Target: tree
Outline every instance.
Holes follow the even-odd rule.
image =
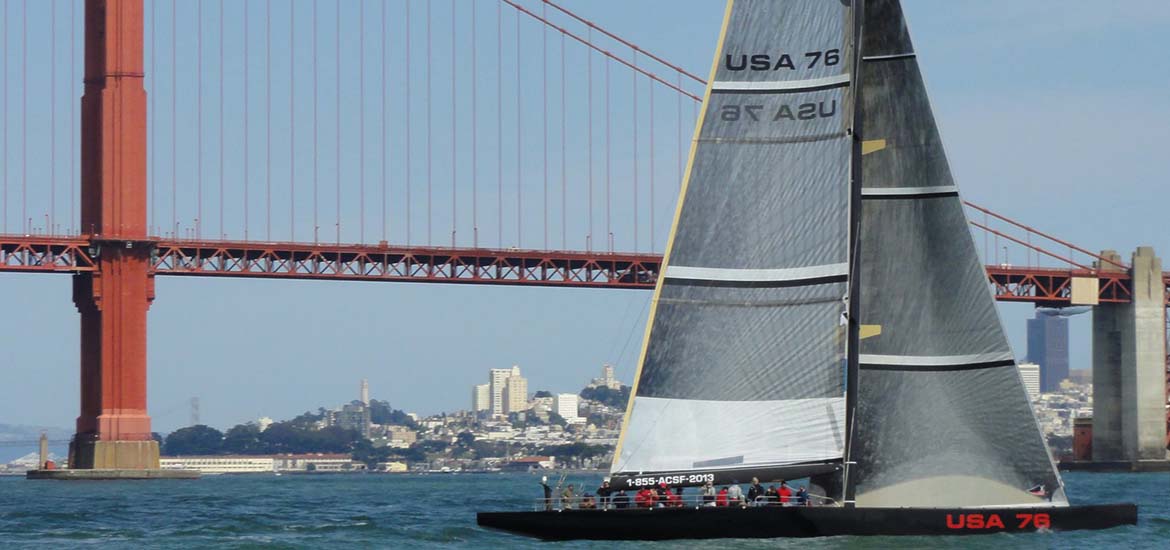
[[[198,425],[179,429],[169,434],[166,438],[163,445],[164,453],[168,455],[201,455],[218,454],[222,451],[223,435],[220,431],[205,425]]]
[[[227,453],[238,454],[266,454],[268,451],[267,446],[262,443],[260,439],[261,432],[258,426],[252,423],[235,425],[224,434],[223,451]]]
[[[548,391],[544,390],[540,390],[534,394],[534,398],[552,398],[554,397],[552,393]]]
[[[581,399],[596,401],[608,406],[616,408],[624,411],[628,403],[630,392],[630,387],[622,385],[619,390],[614,390],[605,386],[590,387],[583,389],[580,393]]]
[[[416,429],[418,428],[417,423],[403,411],[391,408],[388,402],[376,400],[370,400],[371,423],[385,425],[401,425]]]

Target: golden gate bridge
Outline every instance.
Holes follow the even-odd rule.
[[[706,80],[550,0],[463,2],[436,0],[341,1],[3,0],[0,28],[3,55],[0,217],[0,272],[70,273],[82,322],[82,409],[70,461],[75,467],[143,468],[141,442],[151,441],[146,411],[146,316],[157,276],[392,281],[653,289]],[[1125,304],[1134,301],[1132,266],[1113,255],[1099,254],[970,202],[971,224],[984,245],[989,284],[998,300],[1059,307],[1076,304]],[[1170,273],[1160,274],[1162,300],[1169,298]],[[1024,262],[1008,263],[1007,246]]]

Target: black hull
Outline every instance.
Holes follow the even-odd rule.
[[[674,539],[806,537],[859,535],[965,535],[1046,530],[1092,530],[1137,524],[1137,507],[1133,504],[1108,504],[1057,508],[967,509],[797,507],[637,509],[631,510],[576,510],[537,512],[482,512],[477,514],[477,522],[480,526],[548,540],[591,539],[598,540],[651,540]]]

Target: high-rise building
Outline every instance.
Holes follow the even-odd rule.
[[[1037,310],[1036,317],[1027,321],[1027,361],[1039,364],[1040,374],[1040,392],[1058,392],[1061,382],[1069,377],[1069,349],[1068,344],[1069,334],[1067,317],[1048,313],[1043,310]]]
[[[505,414],[504,394],[507,383],[507,379],[512,376],[520,376],[520,368],[515,365],[509,369],[490,369],[489,374],[491,415],[496,416]]]
[[[472,412],[488,411],[491,407],[491,399],[490,384],[481,384],[475,386],[473,390],[472,407]]]
[[[506,379],[504,395],[504,413],[507,414],[524,411],[528,409],[527,379],[518,374],[514,374]]]
[[[555,396],[554,407],[554,411],[569,423],[577,423],[582,422],[585,420],[578,416],[579,395],[570,393],[562,393]]]
[[[361,381],[359,398],[360,402],[364,405],[369,406],[370,401],[369,396],[369,387],[367,379],[362,379]]]
[[[1019,362],[1018,366],[1021,378],[1030,400],[1034,401],[1040,393],[1040,368],[1038,364],[1029,362]]]

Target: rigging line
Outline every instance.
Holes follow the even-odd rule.
[[[385,241],[389,238],[386,233],[386,148],[389,141],[387,134],[388,128],[386,124],[386,111],[390,106],[390,93],[386,89],[386,44],[386,2],[381,2],[381,240]]]
[[[592,50],[587,48],[587,99],[588,103],[587,112],[588,138],[587,157],[588,174],[587,181],[588,185],[587,200],[588,204],[587,211],[588,216],[586,242],[586,250],[591,252],[593,237],[593,128],[594,124],[593,113],[593,75]],[[589,44],[592,40],[592,29],[589,29]]]
[[[203,0],[197,0],[196,5],[196,38],[197,51],[196,78],[197,84],[196,88],[197,108],[196,112],[197,124],[196,171],[197,204],[196,215],[194,222],[195,237],[201,237],[201,226],[203,219],[203,176],[203,118],[202,114],[203,70],[202,44],[203,36],[202,30],[203,8]]]
[[[478,216],[477,212],[478,200],[478,166],[477,162],[478,156],[477,136],[478,120],[478,107],[477,92],[478,72],[477,68],[478,44],[476,37],[477,17],[476,2],[471,2],[471,16],[472,86],[472,146],[471,150],[472,156],[472,167],[471,171],[473,198],[472,202],[473,234],[473,247],[478,248]]]
[[[569,10],[549,0],[542,0],[544,4],[551,5],[555,9],[582,23],[595,29],[612,39],[632,49],[635,57],[639,53],[643,54],[657,62],[678,72],[685,75],[699,84],[706,85],[705,80],[669,62],[610,32],[588,20],[581,17]]]
[[[244,55],[242,62],[243,66],[243,164],[242,168],[244,188],[243,193],[244,226],[243,230],[244,240],[248,241],[249,181],[250,183],[249,166],[249,112],[248,108],[249,92],[249,53],[248,24],[249,16],[248,5],[245,1],[242,6],[243,14],[243,27],[242,32]],[[176,67],[172,57],[172,74]],[[175,125],[172,117],[172,130]],[[174,29],[172,29],[172,37],[174,34]]]
[[[55,223],[56,173],[56,100],[56,24],[56,1],[50,0],[50,61],[49,65],[50,83],[49,105],[50,109],[50,176],[50,206],[46,234],[51,234]]]
[[[638,113],[638,90],[637,81],[638,77],[636,73],[632,75],[633,93],[633,115],[632,120],[633,132],[633,153],[632,157],[633,177],[633,244],[635,253],[639,250],[638,205],[638,166],[639,162],[638,151],[638,128],[639,124]],[[636,66],[638,52],[634,49],[633,56],[633,61]]]
[[[455,247],[456,243],[457,219],[457,192],[456,188],[458,163],[457,152],[457,129],[456,124],[457,120],[456,67],[456,11],[455,0],[451,0],[452,17],[451,22],[451,91],[451,154],[452,158],[451,169],[452,203],[452,217],[451,246]]]
[[[503,171],[503,155],[502,88],[503,68],[502,45],[502,5],[497,4],[497,139],[496,144],[498,157],[497,162],[497,234],[497,243],[498,248],[504,248],[503,239],[503,181],[502,177]]]
[[[313,171],[313,242],[317,243],[319,239],[319,158],[320,154],[319,147],[319,102],[318,98],[320,77],[318,69],[318,1],[311,2],[313,7],[312,30],[312,61],[313,83],[312,99],[313,107],[312,127],[313,143],[312,153]]]
[[[177,59],[177,0],[172,0],[171,9],[172,21],[171,68],[171,125],[172,131],[171,142],[171,181],[172,185],[171,202],[172,219],[171,223],[172,237],[178,239],[177,198],[177,93],[177,76],[178,70]],[[246,185],[245,187],[245,217],[247,204]],[[246,3],[245,5],[245,23],[247,18]],[[246,226],[245,228],[245,240],[246,238]]]
[[[271,241],[271,143],[272,139],[271,128],[272,111],[271,76],[271,51],[272,47],[271,24],[271,0],[266,0],[265,23],[265,74],[266,130],[265,174],[266,188],[266,239]]]
[[[412,133],[411,114],[412,110],[411,61],[411,41],[410,6],[411,0],[405,0],[405,33],[405,56],[406,102],[405,117],[406,121],[405,128],[405,146],[406,150],[405,163],[406,180],[405,185],[405,200],[406,242],[409,246],[411,242],[411,211],[412,207],[411,198],[412,176]]]
[[[295,3],[290,2],[289,9],[290,13],[289,28],[289,60],[290,64],[289,87],[289,123],[290,127],[289,146],[289,197],[290,231],[289,237],[290,241],[295,241],[295,184],[296,180],[295,159],[296,128],[295,107],[295,41],[294,36],[295,30]]]
[[[642,325],[639,320],[645,317],[649,305],[651,301],[651,296],[646,296],[641,309],[637,317],[634,317],[633,322],[628,332],[627,338],[617,359],[616,364],[620,365],[624,360],[629,345],[632,340],[634,334],[641,332],[639,329]]]
[[[224,36],[225,32],[224,19],[224,0],[220,0],[219,11],[219,216],[219,239],[226,239],[224,228],[224,195],[225,181],[224,162],[225,158],[224,139],[224,130],[225,116],[224,101],[225,97],[224,90]]]
[[[628,300],[621,314],[617,319],[621,319],[621,326],[624,326],[628,321],[631,309],[636,302],[633,300]],[[612,340],[605,356],[607,360],[612,360],[618,347],[618,340]]]
[[[426,150],[427,168],[426,172],[427,188],[427,230],[427,246],[432,246],[432,200],[433,196],[432,185],[432,176],[433,168],[432,157],[433,153],[432,142],[433,131],[432,122],[432,33],[431,2],[427,1],[426,6],[426,24],[425,28],[426,56],[426,123],[427,129]]]
[[[519,116],[521,116],[521,101],[519,101],[519,95],[521,95],[521,85],[519,85],[519,55],[522,51],[519,48],[519,12],[516,15],[516,246],[519,247],[523,238],[521,231],[521,221],[524,217],[522,208],[524,195],[524,189],[522,185],[521,168],[521,164],[519,164],[519,157],[524,148],[521,138],[521,130],[519,130]]]
[[[358,0],[359,13],[358,24],[359,49],[359,163],[359,242],[365,243],[364,233],[365,227],[365,109],[365,55],[364,38],[365,0]]]
[[[542,116],[543,134],[543,180],[544,195],[543,207],[544,241],[543,247],[546,251],[549,247],[548,240],[548,198],[549,194],[548,181],[548,105],[547,50],[547,27],[541,27],[542,41],[542,98],[543,112]],[[542,4],[542,16],[546,16],[546,9]]]
[[[335,13],[335,100],[337,136],[335,144],[335,233],[336,243],[340,244],[341,236],[341,152],[342,130],[341,101],[341,1],[337,1]]]

